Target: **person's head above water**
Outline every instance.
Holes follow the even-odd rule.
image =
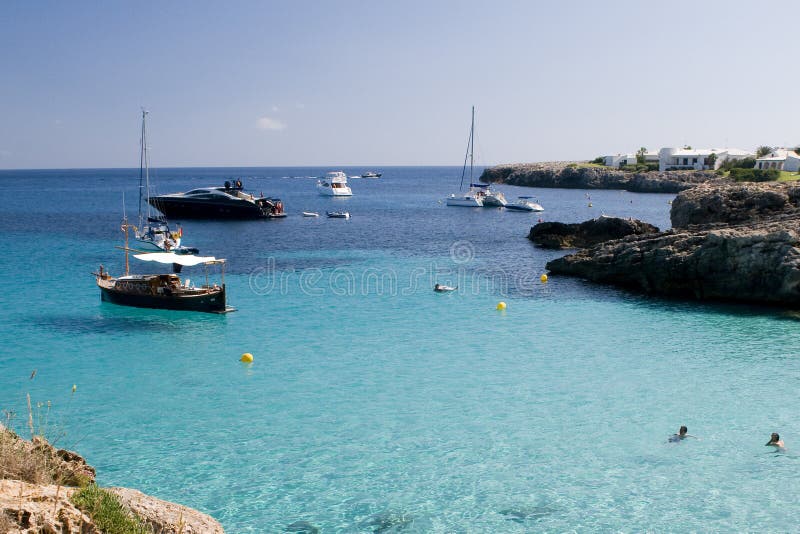
[[[679,430],[679,434],[680,436],[684,436],[687,434],[688,430],[686,426],[681,426]]]
[[[770,441],[765,445],[768,446],[784,447],[784,444],[780,438],[779,434],[774,432],[771,434]]]

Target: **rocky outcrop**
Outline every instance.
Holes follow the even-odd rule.
[[[540,223],[531,228],[528,238],[541,247],[557,249],[570,248],[584,248],[593,246],[605,241],[623,238],[629,235],[640,235],[656,233],[660,230],[651,224],[639,220],[605,216],[604,216],[577,224],[568,224],[557,222],[546,222]]]
[[[681,193],[673,203],[673,227],[670,231],[609,241],[550,262],[546,266],[551,273],[577,276],[593,281],[618,285],[656,294],[703,299],[730,300],[797,307],[800,303],[800,214],[793,203],[799,186],[779,184],[737,184],[720,187],[704,187]]]
[[[89,517],[78,509],[70,500],[80,486],[95,481],[95,470],[77,453],[54,447],[43,438],[37,436],[30,440],[24,440],[0,423],[0,533],[48,533],[91,534],[99,531]],[[221,525],[210,516],[184,506],[160,500],[127,488],[112,488],[107,490],[116,495],[126,509],[143,520],[158,534],[224,533]]]
[[[222,526],[215,520],[209,516],[198,511],[187,507],[155,498],[133,489],[115,487],[106,489],[118,497],[123,506],[140,518],[157,534],[224,534]]]
[[[633,192],[664,193],[677,193],[707,182],[728,182],[711,171],[670,171],[660,172],[654,171],[638,173],[626,172],[611,168],[588,166],[584,163],[566,162],[548,162],[550,163],[506,164],[486,168],[479,179],[486,183],[503,183],[520,186],[555,188],[588,189],[604,189],[625,190]]]
[[[800,208],[800,185],[793,183],[740,183],[721,188],[706,184],[681,194],[673,200],[670,216],[673,227],[681,228],[696,225],[719,223],[733,224],[772,217],[779,214],[792,213]]]
[[[72,504],[70,498],[77,489],[47,484],[33,484],[18,480],[0,480],[0,533],[28,534],[41,533],[88,534],[99,533],[89,517]]]

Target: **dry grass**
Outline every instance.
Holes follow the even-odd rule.
[[[0,478],[20,480],[31,483],[40,484],[46,484],[57,483],[53,475],[51,462],[41,449],[36,449],[32,443],[21,439],[13,432],[0,426]]]

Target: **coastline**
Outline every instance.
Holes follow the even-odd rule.
[[[586,162],[550,162],[503,164],[486,168],[478,179],[482,182],[531,187],[580,189],[600,189],[621,190],[640,193],[678,193],[706,182],[721,183],[729,181],[710,171],[669,171],[627,172],[616,169],[590,165]]]

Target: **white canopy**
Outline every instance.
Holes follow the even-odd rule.
[[[221,263],[225,260],[219,260],[212,256],[181,255],[170,252],[161,252],[159,253],[149,253],[135,254],[134,258],[144,261],[153,261],[164,264],[178,264],[184,266],[194,266],[199,264],[214,263]]]

